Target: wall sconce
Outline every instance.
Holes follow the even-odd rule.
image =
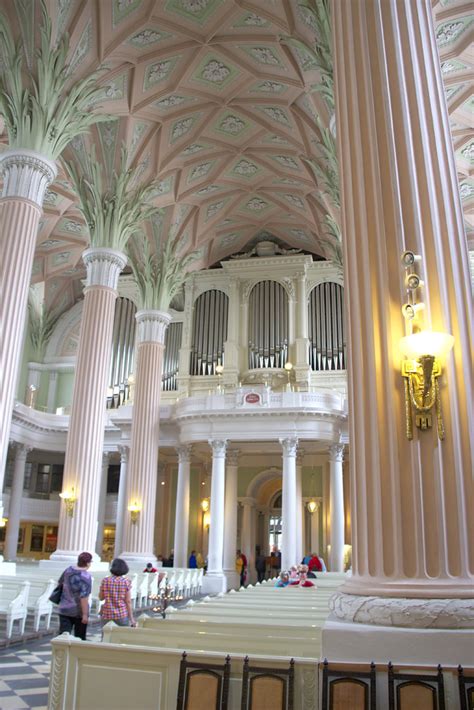
[[[215,368],[215,371],[217,375],[218,379],[217,392],[220,393],[222,392],[222,377],[224,369],[224,368],[221,364],[217,364]]]
[[[136,500],[134,503],[128,506],[128,510],[130,513],[130,515],[131,522],[134,526],[138,522],[141,510],[142,509],[140,505],[139,505]]]
[[[38,388],[34,384],[30,384],[27,388],[26,401],[26,405],[30,408],[34,409],[36,404],[36,400]]]
[[[442,415],[438,381],[441,374],[441,362],[454,346],[454,337],[447,333],[431,331],[423,327],[422,316],[426,307],[423,302],[415,303],[415,292],[424,285],[414,268],[416,263],[421,261],[421,257],[409,251],[405,251],[401,258],[405,271],[405,284],[409,301],[402,306],[402,314],[405,318],[406,336],[400,339],[400,353],[405,357],[401,364],[401,374],[405,381],[405,413],[406,435],[409,440],[413,440],[413,413],[415,417],[415,424],[421,431],[432,427],[432,413],[434,408],[436,414],[438,438],[443,440],[445,433]]]
[[[206,530],[207,529],[210,527],[210,514],[209,512],[205,512],[203,516],[203,526]]]
[[[209,510],[210,504],[209,499],[207,498],[205,498],[201,500],[201,508],[204,513],[205,513]]]
[[[307,508],[310,514],[312,514],[318,511],[319,507],[319,501],[311,500],[307,503]]]
[[[70,491],[65,491],[59,494],[59,497],[64,501],[66,508],[66,513],[68,517],[73,517],[74,513],[74,506],[77,501],[77,497],[74,491],[74,487],[72,487]]]
[[[287,373],[287,383],[286,387],[287,391],[291,391],[291,383],[290,381],[291,373],[293,369],[293,364],[289,361],[285,363],[284,368]]]
[[[7,522],[8,522],[8,518],[4,517],[1,517],[0,520],[0,528],[4,528],[5,527]]]

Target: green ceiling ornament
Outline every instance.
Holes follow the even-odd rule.
[[[100,121],[110,120],[110,116],[92,112],[91,106],[102,89],[97,85],[98,72],[76,82],[67,90],[66,86],[70,80],[66,60],[69,48],[69,38],[65,33],[55,47],[52,42],[52,25],[45,4],[41,1],[43,23],[40,29],[40,45],[35,54],[31,69],[23,71],[25,58],[25,46],[20,42],[15,46],[7,18],[0,12],[0,55],[4,68],[0,75],[0,113],[4,118],[9,140],[9,149],[26,149],[34,151],[52,160],[56,160],[73,137],[87,132],[90,126]]]
[[[171,237],[166,240],[163,247],[162,233],[163,221],[152,221],[153,238],[149,239],[143,232],[136,234],[134,239],[128,243],[128,257],[139,292],[139,305],[140,309],[167,311],[172,300],[179,291],[184,281],[187,267],[198,258],[198,254],[194,253],[183,256],[179,255],[182,250],[182,242]]]
[[[108,185],[104,184],[102,168],[95,156],[95,149],[85,153],[82,159],[83,173],[79,172],[76,164],[71,161],[65,163],[79,197],[79,206],[88,226],[92,247],[103,247],[115,249],[123,252],[129,239],[140,229],[140,223],[156,214],[160,209],[149,203],[157,186],[156,181],[133,187],[141,171],[140,165],[135,168],[127,168],[129,156],[126,148],[122,146],[119,170],[113,172]]]
[[[35,361],[42,362],[45,350],[53,332],[55,326],[60,315],[52,311],[48,311],[41,292],[34,285],[30,287],[28,299],[28,316],[29,324],[28,331],[31,344],[33,349]]]

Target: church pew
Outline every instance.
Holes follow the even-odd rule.
[[[182,650],[161,647],[127,646],[121,644],[84,642],[64,633],[52,640],[52,667],[50,679],[49,708],[61,708],[69,710],[97,710],[100,697],[100,710],[127,710],[134,708],[141,710],[170,710],[176,706],[179,672]],[[295,656],[295,707],[316,710],[318,699],[318,672],[316,662]],[[240,710],[244,653],[231,655],[230,685],[228,710]],[[275,655],[263,657],[257,654],[251,654],[251,662],[271,668],[288,668],[288,658]],[[223,663],[226,654],[207,651],[203,652],[191,651],[187,659],[194,662]]]

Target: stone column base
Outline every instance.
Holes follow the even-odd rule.
[[[74,556],[70,556],[64,555],[64,559],[57,559],[39,560],[39,567],[41,571],[46,571],[53,576],[59,576],[66,567],[77,564],[77,554]],[[97,556],[93,561],[88,570],[92,575],[94,571],[109,571],[109,563],[101,561]]]
[[[145,568],[148,563],[152,563],[155,568],[157,567],[157,560],[156,556],[152,553],[148,554],[142,554],[130,552],[123,552],[118,556],[126,561],[130,568],[139,566]]]
[[[226,576],[223,572],[219,573],[212,573],[212,572],[204,575],[202,582],[202,594],[216,594],[227,591],[227,580]]]
[[[240,575],[234,570],[229,570],[225,569],[224,572],[227,582],[226,591],[233,589],[238,590],[240,587]]]
[[[377,626],[359,623],[338,621],[330,617],[326,622],[322,630],[321,658],[326,658],[331,662],[345,662],[386,664],[390,661],[395,664],[431,665],[454,666],[460,664],[465,667],[474,666],[474,630],[402,628],[390,626]]]
[[[0,554],[0,575],[11,576],[16,576],[16,562],[6,562]]]

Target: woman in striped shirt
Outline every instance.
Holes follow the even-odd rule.
[[[119,558],[113,560],[110,568],[111,576],[105,577],[101,583],[99,593],[99,599],[104,601],[100,613],[103,625],[111,620],[119,626],[137,626],[133,614],[130,591],[131,587],[131,581],[124,576],[129,572],[129,568],[126,562]]]

